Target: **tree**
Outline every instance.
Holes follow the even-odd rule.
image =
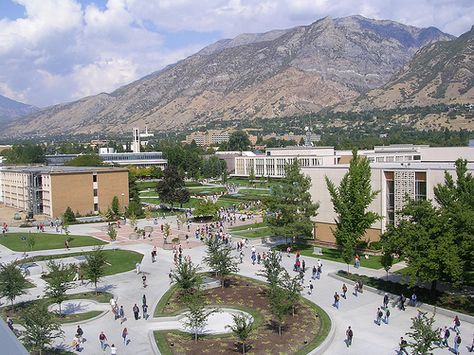
[[[301,276],[297,275],[293,277],[290,276],[286,270],[284,270],[279,286],[285,291],[286,297],[286,302],[290,305],[292,312],[293,317],[296,311],[296,307],[299,303],[301,298],[301,292],[303,288],[301,285]]]
[[[417,316],[412,318],[411,332],[406,333],[413,341],[408,342],[408,347],[413,349],[412,354],[417,355],[422,355],[429,354],[433,350],[439,347],[435,343],[440,341],[439,335],[439,331],[435,328],[433,330],[433,325],[435,321],[434,314],[432,316],[428,317],[426,312],[417,311],[419,312]]]
[[[105,165],[101,157],[97,154],[93,153],[94,154],[83,154],[76,157],[70,160],[63,165],[70,166],[82,167],[84,166],[93,167],[97,167]]]
[[[117,236],[117,232],[113,224],[109,224],[108,227],[107,234],[109,237],[111,241],[115,241]]]
[[[8,149],[2,152],[2,155],[5,156],[7,164],[33,164],[46,163],[44,147],[40,145],[28,144],[23,144],[21,145],[13,145],[11,149]]]
[[[442,213],[447,215],[448,219],[454,230],[456,243],[459,247],[459,254],[464,263],[464,271],[467,272],[474,268],[474,176],[467,172],[467,160],[458,159],[455,164],[456,166],[456,182],[449,172],[445,172],[445,179],[444,184],[439,184],[434,187],[435,200],[440,206]]]
[[[250,167],[249,178],[249,184],[251,184],[251,186],[254,186],[256,178],[255,173],[254,167],[252,166]]]
[[[112,200],[111,207],[112,212],[114,213],[114,216],[119,216],[120,212],[120,207],[119,200],[117,196],[114,196]]]
[[[216,178],[222,175],[224,171],[228,170],[227,169],[227,166],[225,161],[221,159],[214,155],[213,155],[203,162],[201,169],[201,173],[202,177],[207,178]]]
[[[160,199],[164,203],[169,203],[172,207],[174,202],[179,202],[181,205],[189,200],[189,191],[186,189],[183,177],[179,174],[176,168],[168,164],[163,173],[163,179],[158,182],[156,189]]]
[[[31,250],[29,251],[33,251],[33,249],[36,243],[36,240],[34,236],[30,235],[27,238],[26,243],[27,247]]]
[[[195,292],[188,297],[186,304],[188,310],[184,324],[188,328],[193,332],[195,343],[198,339],[198,334],[203,330],[207,323],[208,319],[211,314],[217,311],[214,309],[206,309],[206,303],[200,292]]]
[[[61,316],[61,305],[63,301],[67,299],[66,294],[67,290],[72,288],[73,284],[71,280],[72,273],[71,268],[66,266],[63,264],[54,262],[52,259],[47,264],[50,271],[45,278],[47,285],[45,291],[45,295],[51,298],[54,302],[58,304],[59,309],[59,313]]]
[[[246,350],[246,341],[250,335],[253,329],[253,324],[252,320],[249,316],[241,314],[233,314],[233,324],[225,326],[230,329],[239,339],[242,343],[242,354],[245,354]]]
[[[264,277],[271,287],[278,285],[280,282],[282,273],[284,269],[280,263],[279,256],[275,252],[271,252],[266,259],[263,259],[263,264],[264,268],[258,275]]]
[[[289,301],[287,292],[282,288],[277,285],[269,288],[268,293],[268,297],[271,309],[273,315],[277,321],[275,322],[278,328],[278,333],[281,337],[282,333],[283,322],[286,316],[290,313],[292,309],[292,305]]]
[[[33,352],[37,352],[41,355],[57,338],[64,338],[64,333],[61,329],[61,325],[51,312],[49,312],[45,303],[38,303],[24,310],[21,315],[22,323],[25,329],[21,337],[23,342],[27,348]]]
[[[217,219],[218,209],[217,205],[211,201],[203,200],[199,202],[199,204],[194,208],[193,212],[193,216],[198,217],[210,217],[214,220]]]
[[[392,253],[385,251],[384,251],[381,257],[380,261],[383,267],[387,274],[387,282],[389,279],[389,271],[391,268],[393,264],[394,258]]]
[[[295,160],[293,163],[289,164],[285,167],[285,176],[280,182],[280,184],[274,186],[267,201],[267,209],[273,213],[266,217],[266,221],[269,225],[274,235],[294,238],[299,237],[311,238],[314,226],[311,218],[315,216],[319,205],[312,202],[309,191],[311,184],[310,178],[303,175],[300,171],[299,163]]]
[[[168,238],[171,234],[171,227],[169,223],[165,223],[163,231],[164,236],[164,240],[166,244]]]
[[[217,238],[210,238],[206,241],[207,249],[207,255],[202,259],[210,268],[220,280],[221,284],[221,287],[224,287],[224,278],[233,272],[238,272],[239,269],[237,260],[232,256],[232,249],[221,240]]]
[[[250,145],[250,141],[247,133],[243,131],[240,130],[232,132],[229,138],[228,146],[229,150],[234,151],[243,151],[247,150]]]
[[[68,223],[68,224],[72,223],[76,221],[76,218],[74,213],[70,207],[68,206],[65,211],[63,215],[63,222]]]
[[[386,252],[400,255],[406,261],[408,266],[407,270],[413,285],[418,280],[431,283],[431,291],[435,292],[437,280],[446,280],[456,285],[460,282],[463,269],[463,261],[460,257],[459,248],[456,242],[455,232],[449,220],[449,216],[433,206],[431,202],[426,200],[414,201],[410,200],[401,212],[402,219],[397,226],[389,225],[387,230],[382,236],[381,240]]]
[[[356,245],[364,235],[366,231],[373,223],[381,218],[377,213],[371,211],[367,211],[368,206],[375,198],[379,192],[371,190],[371,174],[369,162],[365,157],[356,155],[358,151],[354,150],[353,155],[348,172],[345,174],[338,187],[327,177],[325,177],[326,182],[337,217],[336,222],[336,228],[333,232],[337,243],[342,249],[345,262],[349,265],[353,259]]]
[[[143,214],[143,209],[140,202],[137,202],[133,200],[131,201],[130,201],[127,209],[126,210],[126,214],[131,220],[133,215],[136,221],[137,216],[142,216]]]
[[[20,270],[13,262],[9,264],[0,264],[0,296],[5,298],[10,301],[13,309],[13,303],[15,298],[25,293],[25,290],[28,286],[28,282],[25,277]]]
[[[101,247],[96,247],[93,251],[85,256],[86,260],[84,264],[85,274],[86,276],[94,285],[97,294],[97,284],[100,280],[104,274],[104,268],[106,264],[106,260],[105,255]]]
[[[202,277],[200,273],[201,268],[197,265],[195,265],[190,261],[186,260],[183,262],[178,264],[175,270],[172,271],[171,275],[171,279],[176,285],[180,291],[181,294],[184,298],[188,295],[199,289],[202,283]]]

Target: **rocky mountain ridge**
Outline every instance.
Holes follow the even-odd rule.
[[[370,20],[360,16],[352,16],[338,19],[324,18],[306,26],[299,26],[291,29],[271,31],[263,34],[243,34],[231,40],[222,40],[177,63],[120,88],[109,94],[99,94],[66,104],[56,105],[24,118],[9,127],[9,133],[30,134],[34,133],[65,134],[92,133],[100,131],[113,132],[128,132],[133,125],[145,126],[158,130],[177,129],[199,125],[218,120],[242,120],[263,117],[280,117],[310,113],[347,101],[384,84],[409,61],[414,54],[423,46],[434,42],[451,40],[455,38],[434,28],[421,29],[389,21]]]
[[[38,111],[38,108],[31,105],[26,104],[16,101],[4,96],[0,95],[0,123],[6,123],[10,121],[15,118],[25,116],[33,112]]]

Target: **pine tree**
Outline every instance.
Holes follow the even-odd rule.
[[[412,331],[405,334],[414,340],[408,342],[408,347],[413,349],[412,354],[417,355],[423,355],[431,353],[431,351],[439,347],[435,343],[440,341],[439,334],[436,328],[434,330],[433,325],[435,321],[434,315],[428,317],[426,312],[417,311],[419,312],[417,316],[412,318],[412,324],[410,328]]]
[[[239,268],[236,258],[232,256],[232,252],[231,248],[219,239],[215,238],[210,238],[206,241],[207,249],[207,255],[203,259],[203,260],[215,274],[219,278],[221,283],[221,287],[224,287],[224,283],[225,277],[234,272],[238,272]]]

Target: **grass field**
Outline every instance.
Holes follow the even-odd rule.
[[[260,227],[262,228],[253,229],[249,229],[241,231],[233,232],[233,234],[237,236],[241,236],[247,238],[258,238],[269,237],[273,235],[272,230],[268,227]]]
[[[177,203],[172,206],[175,208],[181,208],[179,207],[186,208],[195,208],[202,200],[203,199],[194,198],[190,198],[190,199],[187,203],[183,203],[182,206],[178,204]],[[158,197],[154,198],[153,197],[151,198],[142,198],[141,201],[143,203],[161,204],[162,203],[159,199]],[[171,207],[170,205],[167,206]]]
[[[253,229],[263,227],[267,227],[267,224],[264,222],[260,222],[258,223],[248,224],[239,226],[235,226],[228,229],[232,232],[243,231],[249,230],[251,228]]]
[[[63,234],[35,233],[6,233],[5,237],[0,237],[0,244],[14,251],[20,252],[27,251],[35,251],[65,248],[65,243],[66,239],[70,238],[69,245],[70,248],[87,246],[103,245],[108,243],[92,237],[72,235],[67,236]],[[34,239],[35,243],[32,249],[27,246],[25,241],[20,238],[23,237],[30,237],[31,235]]]
[[[123,250],[103,250],[107,264],[104,269],[104,276],[107,276],[129,271],[134,269],[137,262],[141,262],[143,255],[139,253],[133,251]],[[22,264],[29,262],[41,261],[53,259],[59,259],[69,257],[87,255],[91,252],[79,252],[77,253],[61,254],[49,256],[39,256],[23,259],[17,262]]]
[[[301,255],[315,258],[334,261],[346,264],[345,263],[341,255],[342,253],[340,250],[327,248],[322,247],[322,255],[313,254],[313,245],[300,243],[295,243],[293,246],[293,253],[296,253],[296,251],[299,251]],[[382,267],[380,262],[381,256],[370,256],[368,260],[361,256],[361,266],[374,269],[381,269]],[[276,248],[282,251],[286,251],[286,245],[281,245]],[[394,263],[395,263],[399,260],[395,260]]]

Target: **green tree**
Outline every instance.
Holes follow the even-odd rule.
[[[253,186],[254,186],[256,178],[255,173],[254,167],[252,166],[250,167],[249,178],[249,184]]]
[[[27,247],[31,250],[29,251],[33,251],[33,249],[36,243],[36,240],[34,236],[30,235],[27,238],[26,243]]]
[[[430,354],[432,350],[433,350],[439,347],[436,343],[440,341],[438,328],[433,329],[433,325],[435,321],[434,315],[428,317],[426,312],[417,311],[419,312],[417,316],[412,318],[411,332],[405,334],[414,340],[408,342],[408,347],[412,349],[412,354],[417,355],[421,355]]]
[[[189,191],[186,189],[183,177],[179,174],[177,169],[175,167],[168,165],[163,173],[163,179],[158,182],[156,189],[160,199],[164,203],[169,203],[172,207],[175,202],[182,204],[189,201]]]
[[[101,279],[104,275],[104,269],[106,265],[106,260],[105,255],[101,247],[97,247],[90,253],[85,255],[86,260],[84,264],[85,275],[94,285],[97,294],[97,284]]]
[[[296,160],[285,167],[285,177],[281,179],[280,184],[275,185],[272,189],[266,204],[268,209],[273,213],[264,218],[271,228],[274,235],[294,238],[299,237],[311,238],[314,225],[311,218],[315,216],[320,204],[313,203],[309,191],[311,184],[310,178],[303,175],[300,171],[300,166]]]
[[[112,200],[111,207],[111,209],[115,216],[119,216],[120,212],[120,207],[119,200],[117,196],[114,196]]]
[[[229,328],[238,338],[242,344],[242,354],[246,354],[246,342],[250,335],[253,329],[253,324],[252,320],[249,316],[241,314],[233,314],[233,325],[227,325],[226,328]]]
[[[193,216],[198,217],[210,217],[214,220],[217,220],[218,208],[216,204],[210,201],[204,200],[203,200],[199,202],[199,204],[194,208],[193,212]]]
[[[115,241],[117,236],[117,232],[113,224],[109,224],[108,227],[107,234],[109,237],[111,241]]]
[[[215,178],[220,177],[223,173],[223,172],[227,170],[227,166],[225,161],[221,159],[214,155],[213,155],[208,158],[209,159],[204,160],[204,161],[201,168],[201,174],[203,178]]]
[[[197,265],[194,265],[191,261],[185,260],[177,265],[176,269],[173,270],[171,274],[171,279],[176,285],[180,291],[181,296],[185,298],[188,295],[194,292],[199,289],[202,283],[202,277],[200,273],[201,268]]]
[[[228,146],[229,150],[234,151],[243,151],[248,150],[248,149],[250,145],[250,141],[247,133],[243,131],[239,130],[237,131],[232,132],[229,138]]]
[[[257,275],[263,276],[271,287],[278,285],[280,282],[281,278],[284,268],[281,266],[278,254],[274,252],[269,253],[267,258],[263,259],[263,263],[264,269]]]
[[[47,355],[47,347],[51,345],[57,338],[64,338],[64,333],[61,328],[61,325],[51,312],[49,312],[45,303],[39,303],[25,309],[20,316],[25,329],[21,336],[21,339],[27,348],[34,353],[37,352],[42,355],[44,351]]]
[[[15,298],[25,293],[25,290],[28,286],[28,282],[25,277],[20,270],[13,262],[9,264],[0,264],[0,296],[5,298],[11,302],[12,310],[14,309],[13,303]]]
[[[68,206],[65,211],[63,215],[63,221],[68,224],[72,223],[76,221],[76,218],[74,213],[70,207]]]
[[[137,217],[141,217],[144,214],[143,209],[140,202],[135,202],[137,201],[133,200],[131,201],[130,201],[128,206],[126,210],[126,215],[131,219],[132,219],[132,215],[136,222]]]
[[[293,317],[295,314],[297,305],[300,303],[301,296],[301,292],[303,288],[301,284],[301,279],[300,275],[298,275],[291,277],[285,269],[279,284],[279,286],[285,291],[286,297],[286,301],[291,308]]]
[[[165,223],[163,231],[165,243],[167,243],[167,241],[168,239],[171,234],[171,227],[169,223]]]
[[[384,251],[381,257],[380,261],[383,267],[387,274],[387,282],[389,279],[389,271],[391,268],[393,264],[394,259],[393,254],[387,251]]]
[[[237,260],[232,255],[232,249],[221,240],[217,238],[210,238],[206,241],[207,251],[207,255],[203,259],[203,260],[215,274],[220,280],[221,287],[224,287],[224,283],[225,277],[234,272],[238,272],[239,269]]]
[[[44,147],[40,145],[28,144],[22,144],[18,145],[14,144],[11,149],[8,149],[2,152],[2,154],[5,158],[7,164],[33,164],[46,163]]]
[[[419,280],[431,283],[431,290],[435,292],[437,280],[445,280],[456,285],[460,282],[463,269],[463,261],[460,257],[453,229],[448,216],[432,205],[430,201],[424,200],[415,201],[411,200],[401,211],[402,218],[397,226],[389,225],[381,240],[386,252],[397,254],[404,258],[408,266],[407,270],[413,285]]]
[[[440,205],[442,213],[447,215],[448,219],[454,230],[455,239],[456,243],[459,247],[459,256],[464,262],[464,271],[468,272],[474,269],[474,176],[467,172],[467,160],[458,159],[456,162],[456,173],[457,177],[455,181],[452,175],[445,171],[445,179],[444,184],[439,184],[434,187],[435,200]]]
[[[195,292],[187,298],[186,305],[188,309],[184,323],[185,326],[193,332],[195,342],[197,342],[199,333],[202,332],[208,321],[209,316],[217,310],[206,308],[206,303],[204,298],[200,292]]]
[[[278,329],[278,333],[281,337],[282,333],[282,328],[284,324],[284,320],[291,311],[294,308],[288,298],[287,292],[282,288],[278,286],[274,286],[268,289],[268,298],[271,310],[272,315],[276,318],[276,325]]]
[[[83,154],[76,157],[65,163],[66,166],[70,166],[83,167],[81,166],[96,167],[103,166],[104,164],[102,158],[97,154]]]
[[[61,316],[61,305],[63,301],[67,299],[66,294],[67,290],[72,288],[73,284],[71,280],[72,272],[71,268],[66,266],[63,264],[54,262],[54,260],[50,260],[47,265],[50,271],[45,278],[46,284],[45,295],[51,298],[54,302],[58,304],[59,309],[59,313]]]
[[[371,174],[369,162],[365,157],[356,155],[358,151],[354,150],[353,155],[348,172],[345,174],[338,187],[327,177],[325,179],[331,198],[334,209],[337,215],[336,224],[336,228],[333,232],[337,243],[342,249],[345,262],[349,265],[353,259],[356,245],[364,235],[366,231],[373,223],[381,218],[377,213],[371,211],[367,211],[368,206],[375,198],[379,192],[371,190]]]

